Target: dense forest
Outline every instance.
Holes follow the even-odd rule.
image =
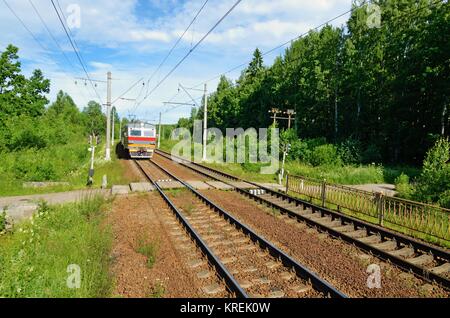
[[[55,101],[51,105],[46,97],[50,90],[50,80],[44,78],[42,71],[36,69],[29,78],[23,75],[17,47],[10,45],[0,54],[0,171],[2,178],[0,182],[0,188],[5,191],[13,187],[13,183],[20,181],[36,181],[59,180],[66,178],[70,173],[80,168],[80,163],[84,162],[90,157],[87,148],[87,138],[90,133],[104,134],[106,119],[99,104],[91,100],[81,112],[69,95],[60,90]]]
[[[356,3],[347,25],[339,28],[326,26],[293,42],[283,56],[278,56],[272,66],[264,66],[262,53],[257,49],[254,53],[253,60],[235,82],[222,75],[216,91],[209,99],[209,125],[224,130],[228,127],[267,127],[273,122],[268,111],[275,107],[281,110],[294,109],[297,113],[294,127],[293,140],[300,139],[293,147],[293,157],[301,157],[301,149],[295,153],[295,148],[303,148],[301,140],[320,144],[331,143],[337,146],[343,144],[353,152],[346,159],[352,163],[385,163],[420,164],[428,150],[440,136],[449,136],[450,70],[450,7],[447,2],[426,0],[381,0],[376,2],[381,8],[381,24],[377,28],[367,23],[371,13],[367,6]],[[201,118],[203,113],[201,109],[194,116]],[[279,128],[286,128],[287,123],[282,121]],[[184,118],[180,123],[183,127],[188,124]]]

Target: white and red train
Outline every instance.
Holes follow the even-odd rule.
[[[123,131],[123,135],[122,142],[124,148],[129,154],[131,158],[136,159],[150,159],[153,155],[156,148],[157,140],[156,126],[143,122],[137,122],[135,123],[130,123],[124,127]]]

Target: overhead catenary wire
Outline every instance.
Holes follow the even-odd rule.
[[[148,81],[147,82],[147,88],[146,95],[148,94],[149,86],[153,78],[165,63],[169,57],[170,57],[174,50],[178,45],[184,37],[185,35],[191,27],[195,22],[205,7],[209,0],[206,0],[196,14],[190,23],[185,30],[174,44],[168,53],[161,62],[157,68],[150,77]]]
[[[54,0],[51,0],[54,9],[62,26],[67,37],[77,57],[79,62],[83,69],[99,101],[101,106],[103,104],[102,100],[96,89],[84,63],[81,57],[81,53],[79,52],[75,46],[74,42],[67,29],[65,23],[64,23],[60,13],[56,7]]]
[[[197,12],[196,14],[184,31],[174,44],[161,62],[158,66],[156,70],[155,70],[147,81],[146,88],[146,93],[143,95],[145,96],[148,94],[151,82],[154,77],[162,67],[178,45],[195,22],[205,7],[209,0],[206,0]],[[133,106],[133,113],[136,112],[137,108],[139,105],[139,99],[141,96],[143,92],[143,86],[136,98],[136,102]]]
[[[53,34],[45,21],[39,11],[34,4],[32,0],[28,0],[34,11],[43,25],[47,32],[50,36],[64,57],[65,59],[68,63],[73,69],[73,70],[78,71],[78,70],[65,53],[55,36]],[[82,91],[77,84],[76,86],[80,94],[87,105],[88,103],[87,99]],[[70,76],[64,72],[65,73],[66,77],[70,78]]]
[[[364,2],[357,6],[352,7],[351,9],[344,12],[335,17],[330,19],[292,39],[281,44],[261,54],[263,57],[291,43],[304,37],[312,32],[317,30],[342,17],[367,5],[368,3]],[[200,87],[223,76],[243,67],[248,65],[252,60],[247,60],[246,62],[236,66],[209,79],[192,87],[195,88]],[[424,6],[411,11],[407,14],[403,14],[395,18],[397,20],[427,8],[428,7]],[[434,6],[440,3],[445,3],[443,2],[447,0],[440,0],[429,3],[429,6]],[[285,62],[285,65],[298,61],[301,58],[299,57]],[[234,82],[232,85],[233,86],[237,85]]]
[[[62,48],[56,38],[51,31],[43,18],[34,4],[32,0],[28,0],[34,11],[43,25],[47,32],[49,34],[53,41],[61,52],[68,64],[71,65],[74,70],[76,70],[76,69],[74,65],[67,56]]]
[[[137,85],[142,82],[144,78],[141,78],[137,81],[130,87],[115,99],[112,103],[112,105],[114,104],[123,97],[127,94]]]
[[[34,33],[28,27],[25,23],[18,15],[15,11],[8,3],[6,0],[2,0],[7,7],[20,23],[23,27],[30,35],[38,45],[42,48],[44,52],[50,52],[46,46],[44,46]],[[78,86],[77,88],[80,92],[80,93],[87,105],[87,100],[85,96],[79,88]],[[71,78],[69,75],[64,72],[63,72],[65,76],[69,79]],[[30,0],[30,4],[32,4],[31,2]],[[36,9],[36,13],[38,13]],[[33,8],[35,8],[34,5]],[[47,31],[49,31],[48,28]]]
[[[239,4],[243,0],[239,0],[234,3],[234,4],[215,24],[189,51],[162,79],[158,83],[143,99],[143,100],[138,103],[139,107],[152,93],[156,91],[175,70],[187,59],[204,40],[218,27],[221,23]]]
[[[41,42],[39,41],[35,35],[27,26],[24,22],[17,14],[14,9],[10,6],[6,0],[3,0],[4,3],[11,12],[17,19],[21,24],[23,27],[31,36],[40,47],[45,51],[47,51],[47,48],[43,46]]]
[[[363,5],[362,3],[361,5],[350,9],[324,22],[317,26],[287,41],[286,41],[267,51],[262,53],[261,56],[263,57],[301,38],[302,38],[310,33],[315,30],[317,30],[322,27],[327,25],[332,22],[350,13]],[[203,82],[192,87],[196,88],[208,83],[234,71],[247,65],[252,61],[247,59],[247,61],[234,67],[211,78]]]

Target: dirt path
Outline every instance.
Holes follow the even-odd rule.
[[[396,185],[390,184],[365,184],[361,185],[347,185],[347,187],[349,187],[353,188],[370,192],[381,193],[383,193],[388,196],[395,196],[397,193],[395,186]]]
[[[446,297],[450,295],[437,286],[431,291],[422,289],[423,281],[403,272],[398,269],[364,253],[352,246],[341,241],[328,236],[297,222],[292,222],[269,209],[258,205],[252,200],[243,197],[235,192],[227,192],[215,190],[206,190],[201,192],[231,213],[237,218],[299,261],[307,266],[345,293],[352,297]],[[377,264],[381,267],[382,289],[371,289],[367,287],[367,281],[368,275],[366,271],[370,264]]]
[[[151,194],[119,197],[114,201],[111,213],[108,217],[108,222],[112,228],[114,238],[111,256],[112,261],[111,272],[115,279],[115,287],[113,296],[142,298],[153,297],[178,298],[178,297],[187,298],[206,297],[202,290],[203,286],[192,269],[188,266],[190,259],[201,259],[194,247],[190,246],[191,242],[178,242],[171,233],[174,226],[169,227],[171,213],[159,195],[155,193]],[[156,259],[153,266],[149,267],[147,257],[138,251],[142,244],[156,247]],[[185,247],[189,250],[185,253],[181,251],[180,247]],[[203,283],[210,284],[211,281]]]

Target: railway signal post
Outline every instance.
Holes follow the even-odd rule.
[[[93,132],[90,136],[90,146],[89,150],[91,153],[90,169],[89,170],[87,185],[90,186],[93,184],[94,168],[95,155],[95,151],[96,145],[98,141],[96,136]]]

